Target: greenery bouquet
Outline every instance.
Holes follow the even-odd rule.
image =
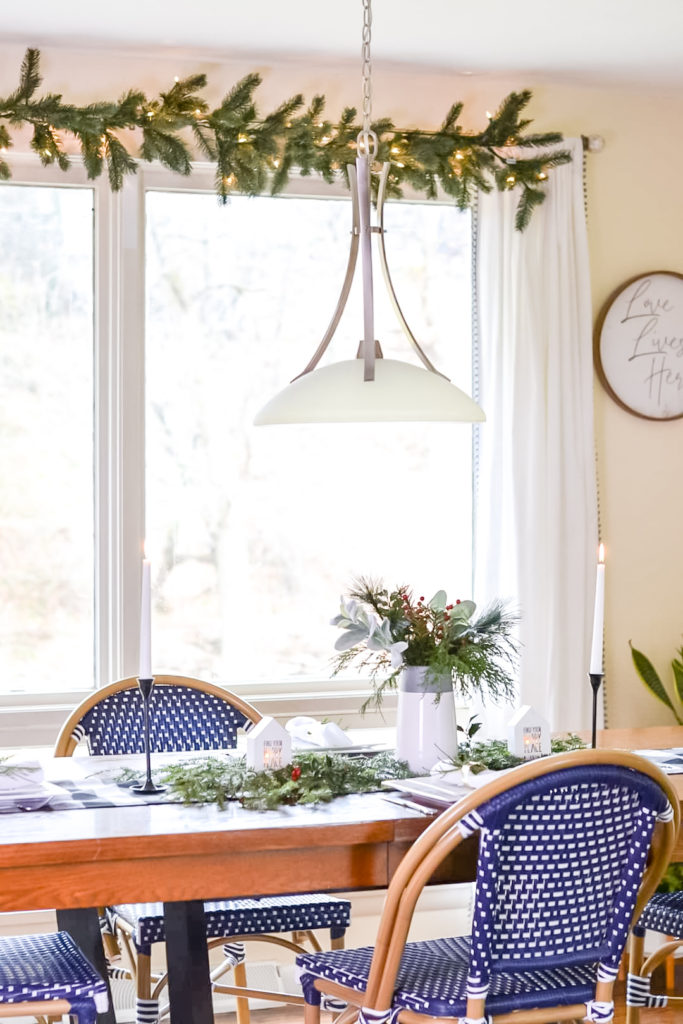
[[[416,599],[408,586],[399,586],[391,592],[380,582],[360,576],[353,584],[347,597],[342,597],[340,612],[331,621],[343,631],[335,643],[334,674],[352,665],[370,666],[374,694],[366,704],[380,705],[385,691],[396,687],[399,674],[404,667],[417,666],[428,668],[425,679],[449,676],[456,692],[461,696],[486,695],[495,702],[510,699],[514,693],[514,674],[517,664],[518,645],[513,632],[519,616],[497,599],[475,617],[476,605],[472,600],[458,600],[449,604],[445,591],[440,590],[427,602],[423,596]]]

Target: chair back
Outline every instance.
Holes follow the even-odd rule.
[[[616,975],[628,934],[656,820],[674,816],[666,794],[654,779],[621,765],[579,765],[523,782],[491,798],[459,823],[461,830],[480,830],[480,838],[469,976],[487,986],[491,970],[517,970],[597,964]]]
[[[636,907],[638,914],[655,889],[673,851],[680,817],[678,797],[665,776],[651,762],[624,751],[583,750],[541,759],[505,773],[442,813],[417,840],[394,874],[387,896],[366,993],[367,1005],[390,1005],[396,974],[417,899],[436,869],[461,842],[478,832],[479,846],[468,982],[468,1016],[481,1017],[492,972],[596,965],[598,982],[611,988]]]
[[[260,713],[249,704],[222,687],[189,676],[156,676],[150,703],[150,744],[152,752],[232,749],[237,741],[237,730],[261,719]],[[92,694],[76,708],[62,728],[55,747],[55,756],[70,756],[81,740],[85,739],[90,755],[109,755],[143,753],[143,705],[136,678],[131,677],[111,684]]]

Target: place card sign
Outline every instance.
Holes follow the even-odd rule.
[[[683,417],[683,275],[674,272],[659,271],[639,275],[619,287],[608,299],[597,320],[594,341],[594,353],[597,372],[603,384],[614,400],[626,410],[644,418],[655,420],[668,420]]]

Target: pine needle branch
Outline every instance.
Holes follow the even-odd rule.
[[[22,62],[17,89],[0,102],[0,151],[13,145],[9,128],[32,127],[31,147],[44,165],[70,166],[63,135],[77,140],[89,178],[96,178],[106,169],[112,190],[121,189],[125,176],[136,171],[138,160],[158,161],[174,172],[187,176],[192,171],[191,141],[202,156],[216,163],[216,192],[225,203],[233,191],[252,195],[269,189],[273,195],[284,188],[294,170],[303,175],[318,174],[327,182],[341,179],[348,185],[348,166],[356,158],[357,110],[345,107],[337,121],[324,117],[325,96],[315,96],[305,110],[303,97],[297,94],[262,117],[253,98],[262,78],[255,72],[242,77],[213,110],[201,94],[207,83],[205,74],[195,74],[178,81],[154,98],[138,89],[130,89],[117,101],[99,101],[81,106],[64,103],[60,94],[37,95],[41,82],[39,50],[28,49]],[[526,131],[531,123],[523,114],[532,97],[530,90],[507,95],[482,131],[465,132],[459,124],[464,104],[453,103],[438,130],[398,129],[389,118],[379,118],[372,126],[378,137],[378,160],[392,163],[387,183],[387,196],[400,198],[404,184],[433,199],[443,190],[461,210],[472,206],[478,191],[520,189],[516,224],[521,231],[545,196],[544,188],[551,170],[572,158],[568,151],[540,152],[562,141],[559,132],[535,133]],[[128,133],[132,131],[142,138],[138,152],[131,151]],[[0,179],[7,180],[12,172],[8,162],[0,157]],[[512,146],[528,151],[528,155],[508,157]]]

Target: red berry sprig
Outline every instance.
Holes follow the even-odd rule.
[[[292,768],[291,777],[292,781],[298,781],[301,775],[302,771],[300,766],[296,765]]]

